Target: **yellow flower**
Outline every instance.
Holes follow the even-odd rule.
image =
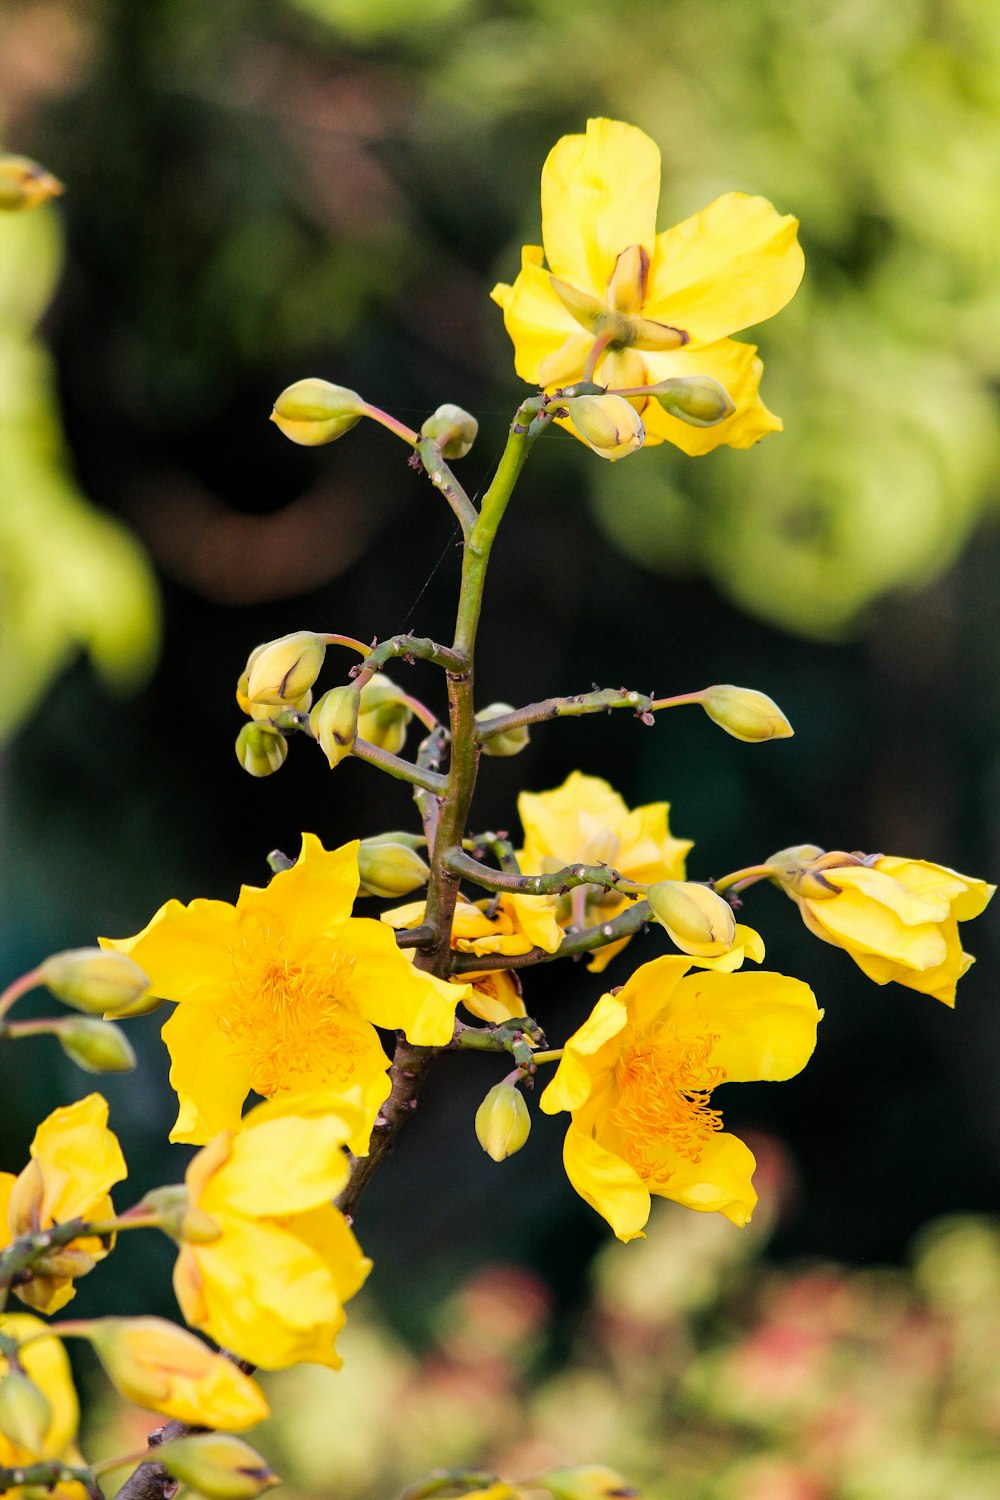
[[[353,1106],[338,1095],[315,1094],[307,1098],[272,1100],[251,1110],[238,1130],[222,1132],[194,1157],[185,1174],[192,1209],[208,1215],[219,1228],[219,1236],[208,1242],[182,1244],[174,1275],[175,1292],[186,1321],[254,1364],[270,1370],[306,1360],[340,1367],[333,1341],[345,1322],[343,1304],[360,1288],[371,1268],[343,1215],[330,1202],[346,1184],[350,1168],[343,1148],[356,1128],[350,1114]]]
[[[31,1161],[18,1176],[0,1172],[0,1250],[22,1235],[78,1219],[104,1221],[115,1215],[109,1189],[127,1176],[127,1168],[115,1135],[107,1129],[108,1107],[106,1100],[97,1093],[53,1112],[38,1127],[30,1149]],[[28,1281],[15,1288],[20,1299],[40,1312],[51,1313],[65,1306],[74,1296],[74,1278],[87,1272],[110,1251],[110,1243],[95,1236],[82,1236],[66,1246],[55,1248]]]
[[[191,1334],[164,1319],[150,1316],[133,1318],[109,1317],[65,1325],[68,1330],[91,1341],[113,1385],[125,1398],[145,1408],[185,1423],[236,1431],[249,1427],[269,1416],[269,1407],[259,1386],[231,1360],[213,1350]]]
[[[17,1467],[40,1461],[61,1461],[74,1466],[81,1462],[75,1443],[79,1417],[79,1407],[66,1352],[61,1342],[55,1337],[37,1338],[47,1330],[42,1321],[28,1314],[11,1314],[0,1318],[0,1333],[17,1341],[28,1340],[17,1356],[26,1374],[47,1400],[49,1407],[49,1418],[43,1438],[35,1452],[12,1440],[0,1430],[0,1468]],[[83,1486],[68,1482],[45,1492],[63,1500],[84,1500]],[[0,1380],[8,1373],[9,1363],[0,1350]]]
[[[476,905],[459,898],[455,908],[450,943],[456,951],[479,954],[499,952],[512,955],[528,952],[535,946],[534,942],[517,928],[513,920],[503,911],[491,919]],[[467,991],[462,998],[464,1008],[478,1018],[494,1025],[526,1015],[520,983],[515,973],[509,970],[489,970],[464,974],[461,980],[453,978],[450,983],[464,985]],[[420,901],[388,910],[381,914],[381,920],[395,929],[417,927],[425,920],[425,903]],[[414,949],[403,950],[412,961]]]
[[[171,1140],[199,1144],[238,1124],[244,1099],[251,1090],[267,1098],[279,1093],[346,1092],[360,1086],[365,1106],[349,1142],[354,1154],[366,1154],[372,1124],[389,1091],[388,1060],[375,1028],[402,1029],[413,1044],[445,1045],[453,1035],[455,1006],[464,989],[414,969],[397,948],[389,930],[377,920],[350,916],[358,887],[357,840],[331,852],[312,834],[303,834],[301,855],[294,866],[275,875],[266,889],[243,886],[235,906],[217,900],[169,901],[137,937],[101,942],[134,958],[150,977],[152,992],[178,1003],[162,1033],[172,1059],[171,1080],[180,1102]]]
[[[893,856],[862,857],[837,851],[827,853],[814,846],[801,846],[776,853],[767,863],[775,869],[775,879],[798,906],[807,927],[819,938],[848,952],[865,974],[880,985],[895,981],[954,1006],[957,982],[975,960],[963,951],[957,924],[980,915],[997,887],[932,863]]]
[[[762,368],[754,347],[728,336],[773,316],[792,298],[804,267],[794,217],[780,216],[764,198],[730,192],[672,229],[656,234],[660,178],[660,150],[641,130],[615,120],[591,119],[584,135],[563,136],[550,153],[542,171],[542,246],[524,246],[520,272],[513,285],[499,284],[492,290],[515,348],[515,369],[523,379],[553,390],[592,375],[610,389],[642,387],[667,379],[706,375],[722,383],[736,409],[716,426],[691,426],[669,413],[654,399],[637,398],[649,445],[668,440],[690,454],[706,453],[720,444],[744,448],[783,424],[762,403],[757,392]]]
[[[582,1027],[568,1041],[556,1073],[539,1101],[545,1113],[572,1112],[564,1147],[564,1164],[571,1184],[608,1222],[622,1241],[642,1235],[653,1193],[705,1212],[719,1212],[738,1225],[747,1223],[757,1199],[751,1181],[756,1161],[742,1141],[722,1131],[721,1111],[711,1107],[711,1091],[722,1082],[788,1079],[801,1070],[813,1052],[820,1013],[808,985],[780,974],[689,973],[689,958],[668,956],[641,966],[618,993],[603,995]]]
[[[631,881],[645,884],[683,879],[686,855],[693,842],[672,837],[668,827],[669,803],[651,803],[630,811],[621,796],[604,780],[574,771],[560,787],[544,793],[521,793],[517,806],[525,833],[524,846],[517,856],[524,874],[546,874],[575,863],[606,863]],[[525,933],[548,952],[555,951],[561,939],[559,928],[569,924],[590,926],[609,921],[632,904],[628,899],[599,887],[580,887],[565,898],[505,896],[502,907],[513,914]],[[600,973],[629,940],[625,938],[596,951],[587,967]]]

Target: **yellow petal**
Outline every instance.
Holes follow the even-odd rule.
[[[46,1333],[46,1324],[29,1314],[13,1313],[4,1316],[0,1322],[3,1333],[19,1341],[33,1339],[19,1351],[19,1358],[28,1376],[48,1399],[52,1411],[40,1453],[28,1455],[24,1450],[12,1451],[14,1445],[0,1433],[0,1466],[37,1459],[60,1459],[66,1457],[76,1436],[79,1419],[79,1406],[64,1345],[55,1337],[35,1337]],[[0,1354],[0,1375],[6,1372],[7,1362]]]
[[[752,445],[770,432],[782,430],[781,420],[768,410],[758,395],[763,366],[753,345],[727,339],[708,346],[646,355],[647,379],[651,384],[663,379],[695,375],[709,375],[723,385],[735,404],[735,413],[714,427],[695,427],[668,413],[653,399],[648,400],[642,411],[648,444],[667,440],[692,457],[702,455],[720,446],[742,449]]]
[[[741,967],[745,959],[749,958],[758,963],[762,962],[765,956],[764,944],[759,934],[750,928],[737,923],[735,944],[731,952],[715,957],[690,957],[692,966],[709,969],[722,973],[732,973]]]
[[[541,384],[543,367],[562,349],[569,339],[581,339],[585,345],[583,360],[593,341],[584,335],[576,321],[552,288],[549,273],[526,258],[504,305],[504,325],[514,345],[516,373],[531,384]],[[582,361],[577,372],[569,365],[564,379],[574,379],[584,371]]]
[[[672,837],[669,828],[669,804],[664,802],[641,805],[627,814],[621,830],[621,845],[618,868],[632,880],[645,884],[668,879],[684,879],[686,855],[693,846],[693,841]]]
[[[642,965],[631,976],[617,997],[627,1009],[629,1020],[637,1029],[642,1030],[652,1024],[666,1005],[677,986],[694,962],[689,955],[668,954]]]
[[[876,869],[887,873],[909,890],[919,894],[932,893],[940,896],[951,904],[951,913],[957,921],[971,920],[981,913],[996,891],[996,886],[975,878],[962,875],[952,869],[927,862],[903,859],[895,856],[884,856],[876,862]]]
[[[16,1174],[5,1172],[0,1172],[0,1250],[6,1248],[12,1241],[13,1236],[11,1230],[9,1220],[9,1207],[11,1192],[17,1179]]]
[[[262,915],[268,924],[279,919],[290,946],[306,946],[337,928],[350,915],[359,885],[357,854],[359,841],[354,840],[332,851],[326,850],[315,834],[303,833],[300,857],[292,867],[276,874],[266,888],[242,887],[237,905],[239,911]]]
[[[950,916],[950,902],[946,895],[927,887],[919,891],[914,891],[887,872],[862,865],[834,867],[823,872],[824,880],[841,891],[849,890],[889,908],[905,925],[912,926],[929,923],[936,924],[944,921]]]
[[[342,952],[351,954],[355,961],[350,969],[345,968],[338,986],[338,995],[360,1015],[374,1024],[389,1029],[402,1029],[410,1041],[416,1045],[439,1046],[450,1042],[454,1033],[455,1007],[467,991],[467,987],[442,980],[414,968],[397,946],[390,930],[374,919],[357,918],[343,924]]]
[[[202,1144],[221,1131],[236,1128],[240,1120],[243,1102],[250,1089],[250,1067],[219,1027],[216,1013],[198,1006],[178,1005],[160,1032],[171,1058],[170,1082],[178,1096],[178,1117],[168,1139],[175,1142]]]
[[[565,1138],[563,1160],[568,1179],[577,1193],[606,1219],[619,1239],[625,1242],[644,1235],[644,1227],[648,1219],[651,1205],[649,1191],[632,1166],[571,1123]]]
[[[892,981],[930,996],[953,1008],[955,1003],[957,982],[975,962],[973,956],[964,952],[958,934],[957,923],[952,919],[940,928],[947,954],[941,964],[923,971],[914,971],[883,957],[851,949],[851,956],[868,978],[881,985]]]
[[[41,1170],[44,1189],[40,1212],[41,1224],[48,1225],[90,1216],[99,1206],[103,1208],[109,1188],[127,1176],[127,1168],[116,1137],[107,1127],[108,1102],[99,1094],[92,1094],[71,1105],[56,1110],[37,1127],[30,1154]]]
[[[164,999],[202,1003],[216,1001],[232,982],[231,949],[238,940],[239,925],[236,908],[222,901],[196,899],[187,906],[176,900],[168,901],[154,916],[146,928],[132,938],[116,940],[100,938],[101,947],[123,953],[132,958],[150,978],[152,993]]]
[[[522,792],[518,799],[518,813],[525,832],[525,856],[529,861],[529,872],[533,873],[545,858],[553,858],[567,864],[581,858],[581,819],[587,817],[593,826],[606,828],[618,833],[628,817],[628,808],[621,796],[604,779],[573,771],[560,787],[541,793]]]
[[[555,1074],[540,1098],[539,1105],[543,1112],[552,1114],[565,1110],[576,1110],[584,1104],[590,1095],[595,1075],[609,1064],[617,1053],[618,1040],[628,1020],[628,1014],[621,996],[606,994],[600,998],[586,1021],[568,1040]]]
[[[344,1215],[328,1203],[308,1213],[296,1217],[290,1226],[296,1236],[313,1249],[328,1271],[338,1299],[344,1303],[360,1290],[372,1268],[372,1261],[364,1256],[358,1241]]]
[[[590,119],[584,135],[563,136],[549,154],[542,171],[542,237],[547,261],[553,273],[604,300],[619,254],[636,244],[653,253],[660,184],[660,152],[655,143],[638,128],[610,119]]]
[[[521,989],[514,975],[506,969],[465,976],[471,983],[471,989],[462,1002],[466,1010],[476,1017],[494,1025],[526,1015]]]
[[[557,918],[557,898],[545,896],[538,897],[511,895],[504,898],[504,908],[512,912],[522,935],[532,947],[538,946],[548,953],[555,952],[561,944],[562,934]],[[519,951],[502,947],[501,951]]]
[[[193,1296],[190,1280],[175,1270],[174,1286],[184,1317],[207,1333],[218,1343],[264,1369],[274,1369],[306,1359],[337,1366],[341,1363],[334,1349],[334,1338],[345,1318],[329,1272],[313,1248],[271,1222],[251,1222],[229,1215],[217,1218],[223,1235],[209,1246],[185,1247],[186,1259],[196,1261],[202,1302]]]
[[[797,238],[798,222],[791,216],[780,216],[767,200],[736,192],[721,196],[701,212],[657,236],[643,308],[644,317],[685,329],[695,343],[708,344],[768,319],[784,307],[798,289],[805,263]]]
[[[913,970],[925,970],[936,967],[946,959],[946,946],[938,926],[932,923],[907,925],[893,912],[861,892],[846,887],[836,897],[821,901],[802,900],[802,909],[808,909],[814,922],[837,944],[852,952],[860,951],[880,955]]]
[[[252,1217],[300,1214],[334,1198],[346,1184],[350,1168],[343,1148],[347,1135],[343,1122],[335,1116],[273,1118],[248,1130],[239,1131],[232,1140],[229,1157],[206,1186],[200,1205],[211,1215],[217,1207]]]
[[[698,1160],[692,1161],[671,1152],[669,1176],[663,1182],[651,1178],[648,1185],[651,1192],[698,1211],[720,1213],[741,1228],[748,1222],[759,1198],[750,1181],[756,1165],[752,1152],[739,1138],[723,1131],[712,1135],[701,1147]]]
[[[799,1073],[814,1052],[817,1026],[822,1014],[809,987],[797,979],[775,973],[755,972],[734,974],[694,973],[682,978],[659,1013],[658,1020],[675,1030],[678,1036],[711,1034],[716,1038],[707,1066],[724,1069],[725,1081],[785,1080]]]

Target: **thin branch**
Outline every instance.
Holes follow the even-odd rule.
[[[416,452],[419,456],[424,471],[431,482],[444,496],[462,527],[463,537],[467,540],[478,518],[478,514],[472,502],[443,459],[440,449],[433,439],[423,438],[416,444]]]
[[[642,896],[648,887],[627,879],[618,871],[604,864],[594,865],[575,864],[549,874],[529,875],[495,870],[481,863],[461,849],[451,849],[444,854],[445,862],[454,872],[488,890],[535,896],[563,895],[580,886],[592,885],[630,897]]]
[[[639,932],[653,918],[648,901],[640,900],[627,910],[609,921],[579,932],[567,931],[559,947],[553,953],[536,947],[523,954],[489,954],[455,953],[452,958],[451,973],[457,976],[469,973],[523,968],[550,962],[557,959],[581,956]]]

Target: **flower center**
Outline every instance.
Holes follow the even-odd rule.
[[[335,1084],[347,1081],[354,1069],[356,1058],[370,1046],[370,1027],[347,1009],[337,993],[356,961],[351,957],[336,955],[326,964],[305,962],[247,945],[242,952],[234,952],[234,982],[225,1012],[217,1016],[218,1027],[249,1065],[252,1089],[267,1098],[284,1089],[294,1089],[303,1073]]]
[[[664,1156],[668,1151],[696,1163],[707,1140],[722,1127],[721,1111],[710,1108],[710,1091],[726,1077],[723,1069],[708,1064],[717,1036],[708,1034],[680,1039],[670,1026],[661,1025],[633,1035],[630,1045],[624,1048],[614,1071],[620,1099],[609,1118],[623,1133],[622,1154],[643,1179],[666,1180],[672,1171]]]

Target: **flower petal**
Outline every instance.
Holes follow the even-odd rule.
[[[171,1058],[170,1082],[178,1096],[178,1117],[168,1139],[175,1142],[203,1144],[221,1131],[239,1126],[243,1102],[250,1089],[250,1068],[219,1027],[216,1014],[203,1008],[179,1005],[163,1027],[161,1034]]]
[[[107,1127],[108,1103],[101,1095],[94,1093],[71,1105],[54,1110],[37,1128],[31,1148],[31,1156],[40,1169],[43,1183],[43,1196],[39,1211],[40,1222],[44,1226],[90,1216],[106,1199],[110,1187],[127,1177],[127,1167],[116,1136]]]
[[[962,875],[952,869],[923,861],[909,860],[894,856],[883,856],[877,863],[875,868],[890,875],[907,889],[917,894],[934,893],[951,903],[951,913],[957,921],[970,920],[981,914],[996,891],[996,886],[975,878]]]
[[[150,977],[152,993],[167,1000],[215,1004],[232,984],[231,948],[238,941],[239,921],[236,908],[228,903],[198,898],[186,906],[177,900],[167,901],[139,934],[127,939],[99,939],[101,946],[130,956]]]
[[[564,1142],[563,1160],[568,1179],[577,1193],[606,1219],[619,1239],[626,1242],[644,1235],[644,1227],[648,1219],[651,1205],[649,1191],[636,1171],[626,1162],[571,1123]]]
[[[693,341],[705,345],[766,320],[786,305],[800,285],[805,262],[797,238],[798,222],[793,216],[781,216],[766,199],[735,192],[721,196],[701,212],[658,235],[648,277],[643,317],[685,329]]]
[[[205,1185],[200,1204],[210,1215],[218,1207],[250,1217],[298,1215],[330,1201],[344,1188],[349,1176],[349,1164],[343,1148],[347,1135],[343,1122],[335,1115],[306,1117],[290,1116],[272,1118],[234,1135],[228,1158]]]
[[[802,1070],[814,1051],[817,1025],[822,1016],[810,987],[795,978],[768,972],[721,974],[701,972],[688,975],[679,982],[657,1019],[675,1030],[678,1036],[712,1034],[715,1038],[708,1066],[724,1069],[725,1081],[787,1080]]]
[[[310,833],[303,833],[300,856],[294,865],[275,874],[266,888],[242,886],[237,905],[240,914],[249,913],[262,917],[268,925],[279,919],[290,946],[305,946],[328,934],[350,915],[359,885],[357,858],[359,841],[354,840],[334,850],[327,851],[318,838]]]
[[[946,944],[937,924],[931,922],[909,926],[892,911],[861,891],[846,887],[834,898],[814,901],[802,898],[802,911],[808,910],[813,923],[837,944],[853,954],[857,952],[872,953],[894,961],[907,969],[923,971],[936,967],[946,960]]]
[[[756,1165],[752,1152],[738,1137],[724,1132],[712,1134],[702,1147],[696,1162],[671,1152],[670,1174],[665,1181],[649,1180],[650,1191],[692,1209],[704,1212],[718,1212],[742,1228],[748,1221],[759,1198],[750,1181]]]
[[[345,969],[338,985],[339,997],[360,1015],[377,1026],[404,1031],[409,1041],[417,1045],[440,1046],[450,1042],[454,1033],[455,1006],[465,997],[468,987],[440,979],[415,968],[397,947],[390,928],[373,919],[353,918],[343,923],[337,941],[340,951],[351,955],[355,962],[352,967]]]
[[[564,135],[548,155],[542,171],[541,188],[543,246],[553,274],[604,299],[619,255],[634,244],[653,254],[660,185],[660,150],[640,129],[614,120],[599,118],[588,120],[585,135]]]
[[[567,1041],[556,1072],[540,1098],[539,1105],[543,1112],[551,1114],[580,1108],[590,1095],[595,1075],[609,1065],[617,1054],[618,1039],[628,1020],[628,1013],[621,996],[606,994],[599,999],[587,1020]],[[606,1047],[611,1057],[600,1056]]]
[[[583,357],[577,370],[572,370],[567,379],[582,374],[584,360],[593,340],[582,332],[579,325],[552,288],[549,274],[525,255],[533,247],[524,247],[521,270],[504,301],[504,325],[514,345],[516,373],[531,384],[541,384],[543,365],[561,351],[570,338],[580,338]]]

